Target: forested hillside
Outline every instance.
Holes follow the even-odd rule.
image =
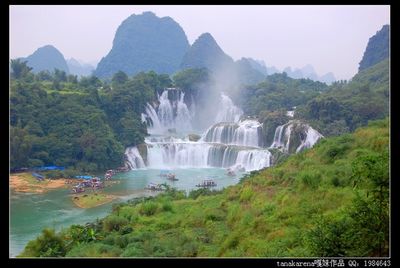
[[[83,77],[78,81],[77,76],[69,75],[62,71],[57,70],[53,73],[43,71],[33,75],[26,63],[16,60],[11,62],[12,70],[10,96],[10,130],[11,168],[30,167],[45,165],[58,165],[85,171],[103,170],[112,167],[116,167],[123,164],[123,154],[125,147],[142,143],[147,133],[146,126],[141,122],[140,115],[146,103],[154,99],[158,90],[170,85],[171,81],[168,76],[158,75],[153,72],[139,74],[130,78],[122,72],[115,74],[110,85],[93,76]]]
[[[204,190],[192,191],[187,198],[183,193],[172,189],[156,197],[143,200],[135,200],[114,206],[112,214],[102,219],[84,226],[76,225],[57,233],[52,230],[45,230],[37,239],[30,241],[21,256],[55,256],[106,257],[119,256],[123,257],[136,256],[211,256],[292,257],[315,256],[321,257],[336,256],[388,256],[389,236],[389,136],[388,119],[372,122],[367,127],[359,129],[354,133],[322,140],[314,148],[292,156],[278,166],[255,172],[242,179],[241,183],[219,192]]]
[[[324,93],[309,101],[305,106],[299,107],[298,116],[306,119],[324,135],[338,135],[347,132],[352,131],[358,127],[366,125],[369,120],[380,119],[389,115],[389,60],[387,59],[360,72],[354,76],[350,82],[335,82],[326,93]]]

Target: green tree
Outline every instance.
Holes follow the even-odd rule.
[[[32,146],[29,136],[26,130],[16,127],[10,126],[10,164],[11,168],[24,167],[28,166],[28,161]]]
[[[44,229],[39,237],[29,242],[20,256],[23,257],[60,257],[65,256],[66,250],[64,239],[55,233],[54,229]]]
[[[127,82],[129,78],[128,78],[127,74],[121,71],[118,71],[118,72],[114,74],[111,81],[112,87],[117,87],[122,85]]]
[[[54,69],[54,81],[61,82],[67,82],[67,76],[66,72],[58,69]]]
[[[11,71],[12,69],[11,76],[12,78],[19,79],[26,77],[27,75],[33,68],[27,66],[27,61],[21,61],[21,59],[14,59],[16,60],[11,60]]]

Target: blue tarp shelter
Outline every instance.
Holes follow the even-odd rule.
[[[92,179],[92,176],[75,176],[75,178],[80,179]]]
[[[56,166],[43,166],[41,167],[36,167],[33,169],[38,170],[42,170],[40,171],[49,170],[64,170],[65,168],[66,167]]]

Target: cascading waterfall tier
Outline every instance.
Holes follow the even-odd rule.
[[[222,167],[227,168],[229,167],[242,168],[247,171],[257,170],[265,167],[269,167],[271,154],[267,149],[259,149],[250,147],[236,146],[220,144],[216,144],[197,142],[180,142],[172,143],[156,142],[147,144],[147,152],[148,167],[153,168],[188,167],[198,167],[202,168],[211,167]]]
[[[289,153],[297,153],[304,149],[312,147],[319,139],[323,137],[320,133],[307,124],[301,122],[297,120],[292,120],[287,123],[283,125],[278,126],[276,129],[273,142],[269,148],[276,148],[284,152]]]
[[[131,147],[126,148],[125,153],[126,160],[125,162],[127,166],[131,169],[145,168],[146,166],[142,157],[137,147],[135,146]]]
[[[261,139],[262,135],[262,124],[255,120],[246,119],[241,121],[237,123],[219,123],[209,128],[203,136],[202,140],[206,142],[219,143],[227,144],[232,145],[239,145],[257,147],[262,147],[262,141]]]
[[[168,130],[175,129],[175,130],[188,131],[192,129],[191,119],[192,119],[193,112],[190,112],[187,106],[184,101],[184,94],[182,91],[174,89],[175,90],[164,90],[161,95],[158,96],[158,101],[159,105],[156,107],[148,103],[146,104],[145,113],[146,114],[142,114],[142,121],[147,122],[148,124],[148,132],[151,134],[164,134],[168,132]]]

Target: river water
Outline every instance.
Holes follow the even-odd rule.
[[[68,189],[61,189],[53,190],[43,194],[10,193],[10,257],[14,257],[21,253],[28,241],[33,239],[38,236],[43,228],[48,227],[60,230],[73,224],[84,224],[102,218],[111,212],[111,208],[113,203],[123,202],[135,197],[148,196],[154,193],[148,190],[143,190],[150,182],[157,183],[166,183],[171,186],[181,190],[188,192],[193,189],[198,189],[195,185],[207,178],[212,178],[218,185],[212,189],[220,189],[232,185],[237,184],[243,173],[237,173],[235,177],[228,176],[225,169],[219,168],[187,168],[183,169],[169,170],[177,175],[178,181],[170,181],[158,175],[166,170],[154,169],[139,169],[117,174],[112,178],[121,182],[103,190],[106,192],[118,196],[113,202],[89,209],[83,209],[76,207],[72,201]]]

